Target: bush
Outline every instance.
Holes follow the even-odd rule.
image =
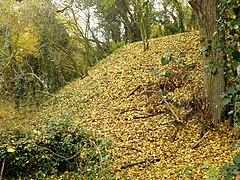
[[[115,51],[121,47],[125,44],[123,41],[118,41],[120,42],[113,42],[110,47],[108,51],[109,54],[113,53]]]
[[[220,168],[221,173],[224,175],[224,179],[226,180],[230,180],[235,176],[239,175],[240,173],[240,154],[237,155],[237,156],[233,158],[233,163],[227,164]]]
[[[111,156],[108,150],[110,147],[110,141],[100,139],[98,136],[72,121],[68,116],[62,116],[62,117],[49,120],[42,123],[38,126],[30,133],[23,133],[19,131],[14,131],[7,133],[1,135],[0,146],[0,163],[5,164],[3,177],[17,179],[18,177],[41,178],[48,176],[58,176],[62,174],[69,176],[70,173],[72,178],[76,172],[78,178],[90,178],[111,176],[110,171],[110,167],[109,165],[112,160]]]

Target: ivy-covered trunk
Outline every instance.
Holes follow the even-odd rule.
[[[203,59],[204,81],[205,91],[207,100],[209,104],[211,113],[212,119],[217,120],[221,120],[224,109],[220,96],[225,89],[224,72],[223,68],[225,60],[224,59],[224,53],[218,50],[218,44],[220,40],[224,35],[224,32],[216,32],[216,28],[218,17],[218,7],[219,3],[218,0],[192,0],[188,1],[197,14],[198,20],[199,20],[200,36],[203,54]]]

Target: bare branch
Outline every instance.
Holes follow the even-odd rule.
[[[66,10],[72,7],[72,6],[74,2],[74,0],[70,0],[69,4],[62,9],[57,10],[56,12],[58,13],[62,13]]]
[[[68,158],[65,157],[56,153],[50,149],[46,147],[38,145],[36,146],[43,148],[51,153],[56,156],[66,161],[68,161],[78,156],[81,152],[81,151],[85,145],[83,145],[77,153],[72,156]]]
[[[141,86],[142,85],[138,85],[136,88],[131,91],[131,93],[130,93],[125,97],[127,98],[134,94]]]
[[[202,138],[197,141],[192,147],[192,149],[195,149],[204,138],[208,135],[210,131],[207,131],[202,137]]]
[[[165,98],[163,96],[161,91],[160,94],[161,95],[164,102],[172,113],[175,118],[176,121],[180,123],[183,123],[178,117],[169,104]]]
[[[5,157],[2,164],[2,166],[0,174],[0,180],[2,180],[4,168],[6,159]]]

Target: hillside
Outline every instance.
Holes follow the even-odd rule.
[[[137,43],[129,44],[119,49],[102,61],[95,67],[89,71],[89,75],[85,78],[81,80],[76,80],[66,86],[50,99],[34,117],[26,121],[26,126],[30,122],[61,116],[63,114],[67,114],[71,115],[73,120],[99,133],[105,138],[110,138],[115,142],[113,152],[115,159],[114,166],[118,169],[118,173],[132,179],[199,179],[206,178],[207,172],[215,167],[219,167],[232,158],[238,152],[232,148],[232,134],[227,130],[223,124],[213,131],[209,131],[208,135],[201,142],[198,148],[193,149],[192,146],[199,140],[199,120],[201,111],[188,118],[188,113],[193,111],[186,104],[194,99],[201,98],[203,91],[203,86],[201,74],[201,60],[199,54],[199,40],[198,33],[194,32],[181,34],[150,40],[150,50],[146,52],[142,52],[142,43]],[[171,106],[179,119],[186,120],[185,125],[177,135],[173,142],[172,139],[176,128],[173,123],[169,122],[176,119],[168,105],[164,100],[165,97],[170,98],[175,107]],[[162,97],[159,93],[160,89],[167,92],[167,96]]]

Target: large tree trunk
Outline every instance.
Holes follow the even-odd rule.
[[[203,54],[204,83],[207,100],[210,106],[211,115],[214,120],[221,120],[224,109],[220,96],[222,92],[223,92],[225,88],[224,73],[223,67],[224,63],[224,56],[223,52],[218,51],[217,44],[221,37],[224,36],[224,32],[220,32],[214,33],[216,32],[216,28],[218,16],[218,4],[219,4],[218,0],[192,0],[188,1],[197,14],[199,22],[200,33],[200,37],[202,45],[202,48],[206,50]]]

